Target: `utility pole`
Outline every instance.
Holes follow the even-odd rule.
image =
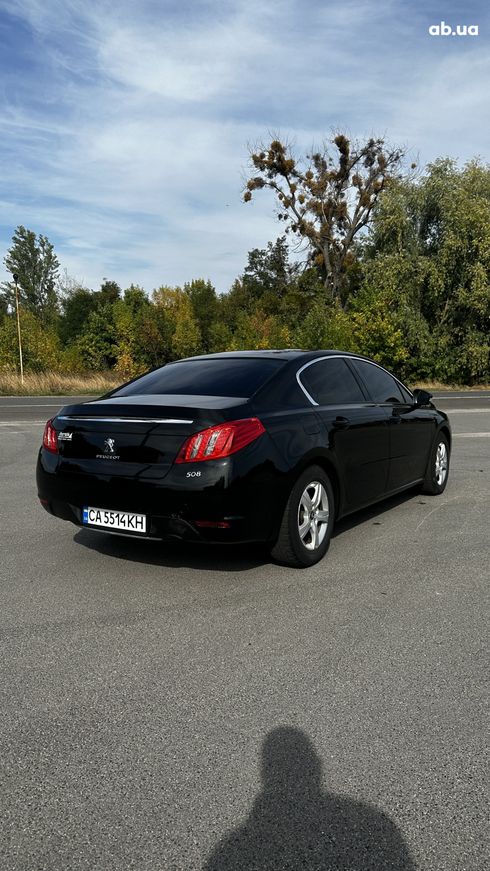
[[[20,368],[21,384],[24,385],[23,362],[20,321],[19,303],[18,284],[19,275],[13,272],[13,277],[15,285],[16,312],[18,336],[19,354]]]

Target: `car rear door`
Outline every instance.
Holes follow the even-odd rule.
[[[343,478],[345,497],[345,503],[342,507],[343,511],[353,510],[379,498],[386,491],[389,462],[389,410],[369,401],[358,379],[341,356],[329,356],[306,364],[298,372],[298,380],[310,401],[317,404],[317,412],[322,421],[326,446],[335,453]]]
[[[352,366],[362,379],[371,398],[388,411],[390,442],[390,464],[387,489],[393,491],[416,482],[424,477],[430,449],[435,429],[435,419],[430,409],[415,408],[411,401],[409,392],[392,377],[387,371],[373,363],[352,358],[350,362]]]

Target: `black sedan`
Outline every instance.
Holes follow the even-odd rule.
[[[232,352],[184,359],[156,369],[95,400],[66,406],[46,426],[37,466],[39,500],[49,513],[89,529],[147,538],[229,542],[268,541],[274,558],[287,565],[310,566],[325,556],[335,520],[390,495],[417,486],[436,496],[444,491],[448,476],[451,436],[447,415],[435,408],[427,391],[411,391],[381,366],[362,356],[336,351],[281,350]]]

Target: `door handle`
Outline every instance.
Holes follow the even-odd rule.
[[[347,418],[342,416],[338,416],[334,419],[333,423],[334,427],[338,429],[347,429],[350,425],[350,420]]]
[[[391,424],[400,424],[402,420],[402,419],[398,411],[394,409],[391,416],[390,421]]]

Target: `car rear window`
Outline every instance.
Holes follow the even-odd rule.
[[[178,394],[241,397],[249,398],[273,375],[284,365],[285,360],[257,358],[242,359],[236,358],[202,359],[170,363],[159,369],[142,376],[132,383],[116,391],[112,396],[125,396],[155,394]]]

